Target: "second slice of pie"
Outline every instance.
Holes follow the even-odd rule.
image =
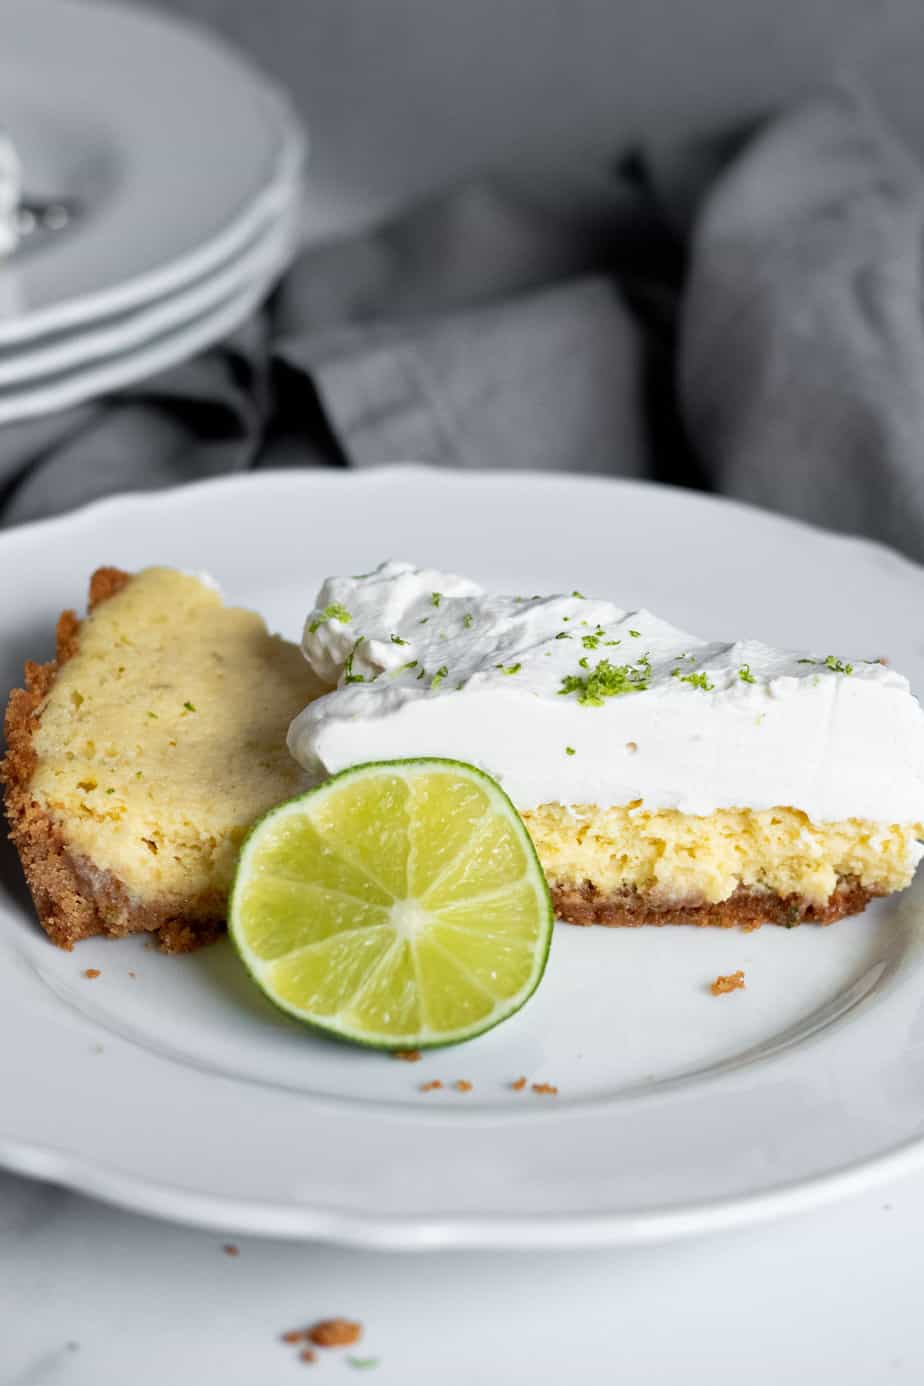
[[[306,622],[303,649],[318,678],[337,688],[305,708],[289,730],[289,748],[311,775],[329,774],[365,761],[432,755],[469,761],[498,779],[529,827],[561,918],[578,924],[738,924],[831,922],[909,884],[922,854],[924,831],[924,714],[903,676],[877,661],[787,652],[756,643],[710,643],[687,634],[645,611],[630,612],[575,592],[567,596],[493,596],[466,578],[391,562],[362,578],[329,578]]]

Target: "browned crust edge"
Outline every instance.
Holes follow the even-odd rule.
[[[729,898],[716,904],[659,904],[632,888],[604,895],[589,881],[580,884],[551,881],[550,886],[556,916],[566,922],[582,926],[598,924],[613,927],[690,924],[700,926],[757,928],[766,923],[791,928],[803,923],[830,924],[846,916],[861,912],[878,892],[864,887],[854,878],[842,878],[825,904],[819,906],[798,895],[779,896],[770,892],[739,886]]]
[[[30,787],[37,760],[32,740],[40,722],[40,713],[59,670],[78,651],[81,622],[73,611],[63,611],[56,626],[56,659],[43,665],[30,661],[25,664],[24,687],[11,692],[5,715],[6,755],[0,765],[0,778],[4,785],[4,805],[10,829],[41,924],[55,944],[69,951],[79,940],[96,935],[122,936],[143,931],[154,934],[164,952],[179,953],[191,951],[214,939],[223,928],[224,912],[216,910],[214,899],[184,905],[180,912],[176,900],[150,901],[140,905],[113,874],[95,867],[84,855],[72,851],[59,827],[32,797]],[[121,592],[132,576],[114,567],[101,567],[91,576],[88,611]]]

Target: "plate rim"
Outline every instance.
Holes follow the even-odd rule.
[[[452,1247],[514,1248],[615,1246],[662,1241],[712,1231],[741,1227],[837,1201],[924,1166],[924,1133],[903,1140],[877,1154],[847,1161],[818,1174],[791,1178],[743,1195],[657,1206],[640,1211],[497,1214],[466,1211],[447,1215],[423,1213],[376,1214],[337,1206],[329,1200],[279,1203],[203,1192],[131,1172],[46,1143],[39,1146],[4,1133],[0,1121],[0,1165],[31,1177],[51,1181],[127,1209],[203,1227],[294,1238],[314,1238],[349,1245],[404,1250]],[[670,494],[675,501],[746,515],[782,529],[797,529],[817,540],[860,547],[906,579],[920,581],[924,567],[878,541],[830,530],[731,498],[643,480],[559,472],[525,472],[513,469],[455,469],[398,462],[350,471],[320,468],[243,472],[146,493],[118,492],[70,512],[17,527],[0,536],[0,544],[13,549],[64,529],[114,518],[112,512],[170,505],[192,492],[233,493],[258,487],[306,488],[375,485],[438,479],[440,485],[542,485],[563,482],[583,488]]]
[[[90,520],[110,507],[142,508],[150,503],[169,504],[183,496],[204,491],[248,489],[258,477],[260,485],[323,485],[362,484],[397,478],[408,481],[439,476],[442,484],[466,486],[471,478],[481,484],[504,484],[513,481],[531,486],[563,482],[585,489],[610,488],[668,495],[697,506],[733,511],[782,529],[796,528],[825,542],[858,546],[908,577],[924,578],[924,565],[882,541],[860,534],[831,528],[728,495],[644,478],[592,473],[577,473],[562,469],[535,470],[498,466],[465,468],[387,456],[374,465],[345,468],[319,465],[300,468],[273,467],[206,477],[152,491],[117,490],[62,513],[25,522],[0,532],[0,547],[33,537],[42,528],[52,528]]]
[[[2,358],[7,349],[0,342],[0,404],[31,386],[83,367],[93,368],[112,354],[143,349],[146,343],[175,329],[180,331],[188,322],[216,308],[277,264],[282,242],[289,245],[293,240],[300,188],[298,184],[280,185],[279,196],[266,221],[236,254],[191,283],[137,306],[126,316],[109,314],[98,320],[81,326],[62,343],[39,339],[11,352],[10,368]]]
[[[0,1131],[0,1169],[63,1187],[125,1211],[212,1231],[323,1242],[384,1251],[418,1251],[453,1248],[477,1250],[584,1249],[652,1244],[756,1226],[782,1216],[792,1216],[858,1196],[890,1179],[897,1179],[924,1170],[924,1134],[909,1139],[878,1157],[848,1162],[834,1171],[785,1182],[753,1194],[646,1209],[640,1212],[497,1215],[489,1213],[371,1215],[327,1204],[285,1203],[209,1195],[133,1175],[99,1161],[9,1138]]]
[[[22,383],[21,387],[0,393],[0,427],[29,419],[59,413],[136,384],[183,363],[197,353],[210,349],[236,330],[256,310],[285,269],[292,255],[293,235],[282,223],[269,233],[264,263],[216,302],[154,338],[127,349],[116,347],[88,364],[85,369],[71,367]]]

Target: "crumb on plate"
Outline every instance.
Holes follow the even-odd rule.
[[[308,1332],[308,1339],[317,1346],[328,1348],[333,1347],[348,1346],[358,1341],[362,1335],[362,1324],[340,1317],[335,1317],[317,1322]]]
[[[543,1095],[558,1095],[558,1087],[548,1082],[532,1083],[532,1088],[533,1092]]]
[[[101,974],[101,970],[94,968],[88,968],[83,971],[83,976],[88,979],[97,979]]]
[[[222,1246],[224,1254],[230,1257],[237,1257],[240,1253],[240,1248],[235,1244],[227,1243]]]
[[[521,1076],[510,1084],[511,1088],[515,1091],[519,1092],[524,1090],[527,1083],[527,1079],[525,1076]]]
[[[469,1080],[460,1079],[455,1082],[454,1086],[456,1090],[462,1093],[467,1093],[473,1090],[473,1085]]]
[[[435,1079],[426,1082],[420,1085],[420,1091],[424,1093],[443,1088],[442,1080]]]
[[[416,1062],[422,1060],[422,1051],[418,1049],[406,1050],[393,1051],[392,1057],[407,1062]]]
[[[719,975],[711,984],[709,989],[712,995],[716,996],[729,993],[737,989],[745,989],[744,971],[740,969],[730,975]]]

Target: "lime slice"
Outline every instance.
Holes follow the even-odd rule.
[[[546,965],[553,920],[549,891],[528,832],[509,799],[491,778],[469,765],[439,758],[367,764],[345,771],[323,785],[274,809],[256,825],[243,847],[231,897],[228,930],[244,962],[264,994],[287,1012],[312,1025],[370,1046],[411,1049],[453,1043],[476,1036],[514,1014],[536,989]]]

